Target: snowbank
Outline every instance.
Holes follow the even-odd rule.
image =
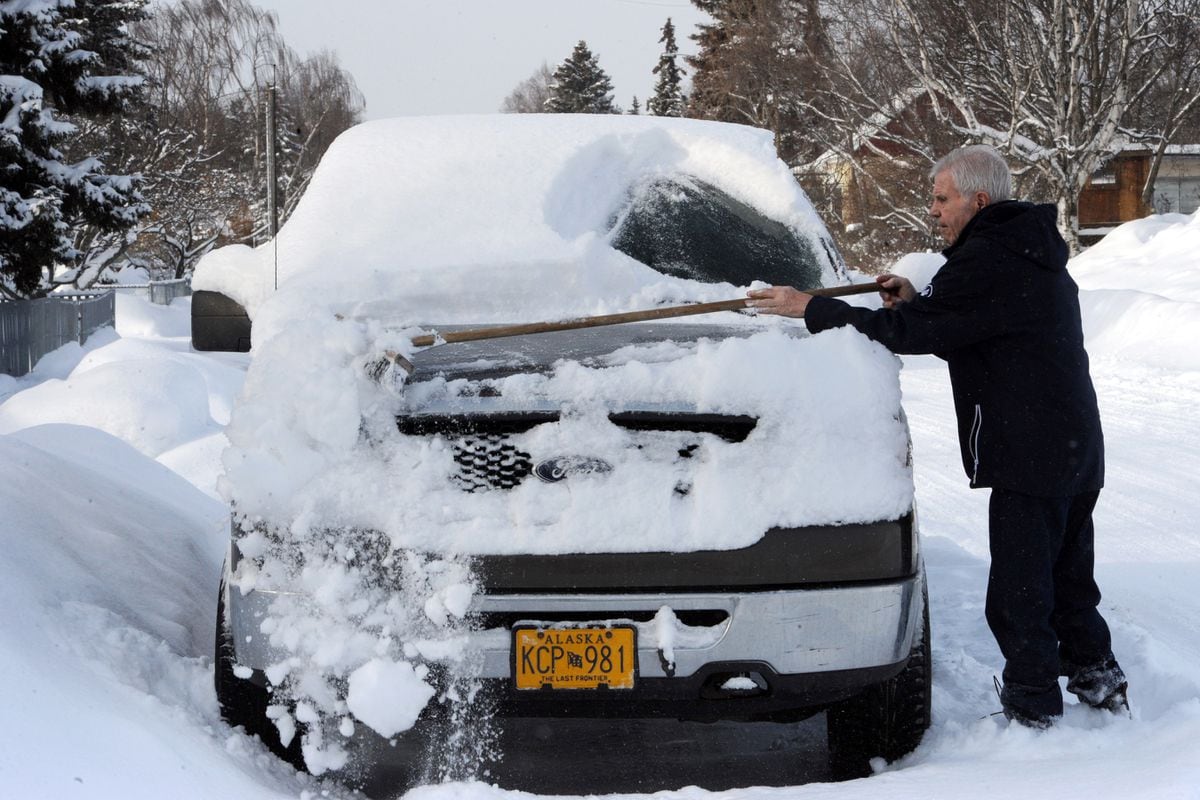
[[[160,360],[146,359],[100,365],[82,372],[77,371],[63,382],[65,391],[60,391],[57,381],[46,382],[21,393],[8,401],[0,412],[0,434],[54,420],[86,425],[106,431],[132,444],[143,453],[152,457],[200,435],[217,431],[209,412],[206,384],[195,370]],[[95,397],[107,397],[111,404],[96,405]]]
[[[1176,214],[1149,217],[1122,225],[1090,249],[1073,259],[1068,267],[1081,289],[1081,307],[1089,352],[1095,357],[1113,357],[1171,369],[1200,370],[1200,353],[1194,344],[1200,340],[1200,212],[1189,216]]]
[[[0,679],[7,688],[0,734],[0,767],[7,797],[296,797],[301,789],[261,748],[222,727],[212,692],[211,652],[215,611],[215,587],[228,536],[228,509],[127,444],[94,428],[50,423],[0,437],[0,551],[0,598],[6,621],[0,628]]]
[[[1200,253],[1196,247],[1200,240],[1200,214],[1189,215],[1175,214],[1155,215],[1123,224],[1108,234],[1099,242],[1071,261],[1071,272],[1082,290],[1106,289],[1154,294],[1175,301],[1200,303]]]
[[[100,606],[119,614],[135,627],[169,643],[178,653],[206,653],[214,614],[211,585],[227,531],[227,517],[221,505],[200,495],[191,484],[117,439],[92,427],[55,424],[34,427],[0,438],[0,451],[5,493],[4,551],[6,568],[21,576],[20,583],[37,589],[33,595],[5,600],[7,612],[29,604],[79,602]],[[48,496],[38,482],[53,474],[55,489]],[[70,587],[67,597],[60,587]],[[104,507],[102,515],[91,512]]]
[[[210,359],[190,352],[187,301],[165,308],[136,297],[117,295],[117,330],[103,329],[92,336],[83,348],[71,343],[45,356],[23,383],[29,387],[0,406],[0,434],[47,423],[68,422],[104,430],[130,444],[153,458],[202,439],[221,435],[221,426],[228,422],[234,398],[244,379],[244,358]]]
[[[1193,371],[1200,370],[1200,352],[1194,344],[1200,340],[1200,214],[1152,216],[1121,225],[1092,247],[1069,261],[1068,269],[1079,286],[1081,311],[1088,352],[1094,358],[1115,358],[1165,368]],[[908,254],[889,269],[893,272],[909,278],[919,292],[945,260],[939,253]]]

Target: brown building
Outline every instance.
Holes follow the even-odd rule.
[[[1089,181],[1080,194],[1079,221],[1081,235],[1093,240],[1117,225],[1154,213],[1194,213],[1200,206],[1200,145],[1172,145],[1167,148],[1154,183],[1153,207],[1146,207],[1140,198],[1150,169],[1153,152],[1141,145],[1130,145],[1118,152]]]

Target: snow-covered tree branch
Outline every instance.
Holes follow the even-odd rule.
[[[72,153],[69,146],[80,130],[67,115],[110,115],[133,110],[144,86],[135,66],[143,52],[128,37],[128,25],[142,16],[145,0],[42,0],[38,2],[0,3],[0,159],[6,165],[0,177],[0,294],[11,297],[43,295],[60,280],[55,273],[64,268],[72,276],[82,257],[73,240],[71,224],[78,221],[113,236],[129,228],[150,211],[139,192],[140,176],[113,174],[94,153]]]

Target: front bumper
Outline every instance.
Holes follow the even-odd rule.
[[[512,676],[511,623],[571,624],[583,621],[632,623],[638,629],[638,683],[659,679],[679,682],[712,674],[754,672],[770,686],[795,681],[786,677],[808,676],[814,686],[840,675],[864,670],[865,686],[899,670],[921,628],[922,572],[907,578],[874,584],[788,590],[698,593],[610,594],[513,594],[476,597],[471,610],[477,620],[505,620],[504,627],[488,627],[469,634],[469,649],[480,656],[474,678],[503,680]],[[229,618],[238,662],[259,672],[287,657],[259,629],[277,592],[257,590],[244,594],[233,588],[229,598]],[[671,634],[662,634],[663,607],[670,608]],[[685,624],[690,620],[712,624]]]

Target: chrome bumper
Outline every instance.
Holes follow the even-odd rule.
[[[521,621],[535,622],[561,614],[614,623],[669,608],[672,612],[720,611],[728,615],[717,625],[702,627],[675,626],[661,634],[662,619],[634,623],[638,629],[638,673],[644,677],[688,677],[710,663],[748,661],[765,663],[781,674],[805,674],[893,665],[906,659],[921,627],[923,572],[912,577],[884,584],[763,592],[589,595],[505,595],[476,597],[471,610],[483,614],[530,615]],[[238,663],[262,670],[288,655],[272,646],[259,627],[277,593],[258,590],[244,594],[233,588],[227,601]],[[469,648],[482,656],[481,678],[503,678],[511,676],[511,632],[503,627],[469,633]]]

